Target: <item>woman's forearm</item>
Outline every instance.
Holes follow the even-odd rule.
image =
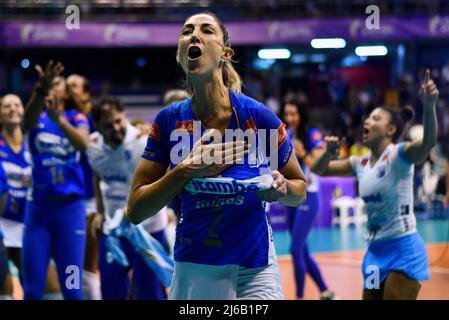
[[[425,149],[429,151],[435,145],[437,138],[437,123],[435,106],[425,106],[424,108],[423,121],[424,133],[423,140],[422,144]]]
[[[332,160],[332,156],[330,153],[326,152],[324,152],[315,162],[311,167],[311,171],[319,175],[323,175],[327,170],[330,162]]]
[[[80,151],[84,151],[86,150],[88,145],[87,141],[87,137],[85,137],[74,127],[67,121],[67,120],[63,119],[58,123],[58,126],[63,132],[70,142],[76,149]],[[88,130],[86,128],[86,135],[88,134]]]
[[[25,109],[24,120],[24,126],[26,131],[30,131],[34,129],[38,123],[39,117],[44,105],[44,101],[45,97],[44,95],[34,91],[31,96],[27,104]]]
[[[150,184],[144,184],[136,186],[131,192],[130,197],[128,202],[127,213],[128,218],[135,224],[139,224],[146,219],[156,214],[176,196],[179,194],[190,179],[182,164],[181,163],[158,180]]]
[[[301,203],[305,201],[306,197],[306,190],[307,184],[304,180],[298,179],[289,179],[291,180],[287,180],[287,194],[283,197],[279,199],[279,203],[283,204],[283,205],[296,207],[300,205]]]

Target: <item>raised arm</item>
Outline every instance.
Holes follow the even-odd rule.
[[[424,82],[420,88],[419,95],[423,104],[423,120],[424,134],[422,140],[415,140],[404,145],[404,153],[408,160],[409,160],[413,163],[418,163],[424,161],[427,157],[431,149],[436,144],[437,134],[436,103],[438,98],[439,92],[435,84],[431,78],[430,80],[430,72],[427,68]]]
[[[47,65],[44,71],[40,65],[36,65],[36,70],[39,76],[39,79],[36,84],[33,92],[29,100],[26,105],[24,119],[24,126],[26,131],[31,131],[36,127],[39,117],[44,105],[44,101],[50,90],[53,82],[54,78],[60,75],[65,67],[60,63],[55,64],[51,60]]]
[[[349,159],[339,160],[331,160],[334,158],[340,144],[339,138],[335,136],[324,137],[327,145],[326,150],[322,154],[314,163],[311,168],[312,172],[316,173],[317,175],[324,176],[339,176],[348,177],[353,175],[353,170],[351,165]]]
[[[56,95],[45,99],[45,103],[49,118],[55,123],[68,139],[70,142],[77,150],[84,151],[87,149],[88,143],[89,130],[87,120],[79,121],[78,125],[74,126],[64,117],[64,106]],[[85,116],[80,113],[79,117],[85,118]]]

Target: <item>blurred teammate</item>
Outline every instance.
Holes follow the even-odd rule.
[[[98,256],[99,244],[98,237],[94,237],[92,232],[87,232],[86,239],[86,247],[84,267],[83,278],[83,292],[85,300],[101,300],[100,282],[97,274],[98,268]],[[95,128],[91,114],[93,106],[90,85],[88,79],[78,74],[73,74],[68,76],[66,82],[76,102],[78,111],[82,112],[87,118],[89,122],[89,132],[93,133]],[[86,155],[83,151],[80,162],[83,169],[85,184],[86,212],[87,218],[86,222],[87,230],[91,230],[93,226],[98,224],[102,219],[102,215],[98,212],[94,189],[99,187],[96,180],[94,178],[94,174]]]
[[[133,173],[141,154],[145,148],[146,136],[142,136],[140,131],[129,123],[121,103],[116,98],[104,98],[95,105],[92,114],[99,133],[93,134],[92,139],[87,151],[88,157],[94,171],[98,176],[103,184],[102,193],[104,204],[105,225],[100,240],[99,264],[100,268],[102,297],[106,300],[123,300],[128,298],[130,286],[129,271],[133,270],[133,279],[132,298],[143,300],[160,300],[165,298],[165,292],[156,274],[151,271],[141,252],[127,236],[128,231],[118,232],[122,228],[131,232],[135,226],[128,226],[129,222],[122,222],[123,212],[127,202]],[[167,216],[164,208],[161,212],[144,223],[144,227],[151,235],[163,245],[166,246],[164,230],[167,224]],[[122,258],[120,254],[114,256],[114,252],[122,252]]]
[[[166,231],[170,249],[173,250],[176,237],[176,226],[181,215],[181,204],[180,197],[176,195],[166,206],[173,211],[168,212],[169,222]],[[164,108],[173,103],[182,101],[189,98],[188,92],[184,90],[180,89],[173,89],[168,91],[164,94],[163,101]]]
[[[4,235],[0,226],[0,300],[13,300],[12,291],[11,276],[8,269],[8,256],[3,241]],[[0,165],[0,214],[3,214],[6,205],[8,194],[8,187],[7,178],[5,173],[2,167]]]
[[[265,201],[279,201],[284,204],[296,206],[304,199],[306,183],[304,176],[292,152],[292,148],[283,124],[266,106],[240,93],[242,81],[230,62],[234,52],[230,47],[229,34],[219,19],[211,13],[192,15],[186,20],[179,37],[177,59],[187,77],[187,89],[192,98],[171,105],[161,110],[155,118],[145,151],[136,169],[130,198],[128,204],[128,215],[134,223],[138,223],[155,214],[172,199],[181,193],[182,213],[177,229],[175,249],[175,271],[170,293],[170,299],[283,299],[279,270],[264,205]],[[266,159],[253,148],[248,158],[244,141],[237,136],[237,141],[224,143],[218,138],[215,145],[206,145],[211,137],[222,136],[226,128],[246,130],[251,133],[272,129],[277,134],[267,135],[266,147],[273,147],[271,155],[273,163],[277,160],[278,165],[272,165],[280,170],[271,172]],[[206,163],[202,155],[212,150],[214,163]],[[182,143],[169,138],[172,133],[181,133]],[[185,156],[177,159],[177,151]],[[251,156],[257,161],[249,162]],[[245,163],[234,165],[244,159]],[[172,170],[166,173],[168,165]]]
[[[319,289],[321,299],[330,300],[336,298],[335,294],[329,290],[322,276],[318,265],[310,253],[306,239],[309,233],[313,223],[320,210],[319,189],[319,183],[317,178],[314,174],[310,172],[310,167],[323,152],[324,143],[322,139],[322,133],[316,128],[307,128],[307,118],[305,112],[300,109],[299,103],[294,101],[290,101],[285,104],[283,114],[285,123],[288,125],[287,131],[292,141],[296,155],[308,181],[307,192],[307,199],[299,208],[288,207],[288,223],[292,239],[291,248],[291,252],[293,259],[296,284],[296,297],[303,298],[305,285],[306,273],[309,273]]]
[[[416,220],[413,210],[413,182],[414,164],[425,160],[436,141],[437,125],[435,110],[438,92],[428,69],[419,93],[423,106],[424,121],[423,119],[424,133],[423,139],[405,143],[398,143],[405,125],[413,116],[413,110],[406,108],[401,111],[385,107],[379,107],[372,111],[363,126],[363,141],[370,149],[370,155],[362,157],[351,157],[345,160],[331,161],[340,141],[337,137],[327,137],[327,150],[311,169],[318,174],[329,176],[356,176],[359,183],[359,194],[364,199],[368,216],[369,245],[363,262],[364,286],[363,298],[368,300],[375,299],[416,299],[421,286],[420,281],[429,279],[428,259],[425,244],[416,229]]]
[[[55,64],[51,60],[43,71],[40,66],[35,66],[39,74],[39,79],[25,111],[25,127],[27,131],[33,163],[32,174],[32,200],[27,202],[25,216],[25,232],[23,244],[23,278],[25,299],[41,299],[45,282],[46,268],[50,257],[54,257],[58,271],[59,282],[65,299],[83,299],[81,284],[84,257],[86,232],[85,217],[85,182],[82,168],[79,162],[80,152],[87,148],[89,129],[86,117],[75,109],[76,105],[65,85],[61,84],[63,78],[57,78],[64,68],[60,63]]]
[[[14,264],[21,271],[21,252],[24,226],[23,222],[27,191],[31,183],[31,159],[25,143],[21,126],[23,120],[24,110],[22,102],[18,96],[11,94],[6,94],[0,102],[0,121],[1,125],[0,144],[0,165],[5,173],[7,178],[8,190],[8,200],[0,219],[0,228],[3,229],[4,237],[4,244],[7,249],[7,256]]]
[[[0,121],[1,125],[0,142],[0,163],[7,177],[8,187],[8,200],[3,215],[0,219],[0,226],[3,230],[4,236],[4,244],[7,249],[8,257],[21,273],[22,267],[21,251],[24,231],[24,220],[25,206],[27,193],[31,184],[31,160],[27,145],[24,138],[22,127],[24,112],[24,108],[21,99],[12,93],[4,96],[0,103]],[[58,283],[56,271],[51,262],[48,267],[47,282],[45,293],[43,298],[53,300],[62,298]]]

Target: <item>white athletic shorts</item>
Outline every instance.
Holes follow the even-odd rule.
[[[92,215],[93,214],[98,212],[97,207],[97,205],[95,197],[88,199],[86,199],[86,217],[88,217]]]
[[[175,269],[169,296],[169,300],[234,300],[238,299],[247,300],[283,300],[284,297],[281,283],[279,265],[275,262],[265,267],[257,268],[246,268],[235,265],[218,266],[180,262],[175,262]]]
[[[3,241],[5,247],[10,248],[22,248],[23,237],[24,233],[24,224],[10,219],[0,218],[0,229],[4,232],[4,237]]]

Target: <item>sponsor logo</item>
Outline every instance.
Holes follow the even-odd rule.
[[[232,179],[229,181],[210,181],[199,179],[191,179],[186,188],[191,194],[202,193],[225,194],[232,194],[249,192],[256,191],[261,189],[260,183],[256,182],[249,182],[243,183],[238,180]]]
[[[24,168],[14,163],[4,161],[2,164],[5,172],[6,172],[8,180],[8,185],[12,188],[20,189],[21,188],[25,188],[31,185],[31,167],[28,166]]]
[[[432,17],[429,21],[429,32],[433,35],[444,35],[449,33],[449,17],[446,17],[437,15],[437,16]]]
[[[24,43],[52,42],[60,42],[66,40],[68,37],[68,31],[57,26],[46,26],[42,24],[29,23],[22,25],[21,34],[21,42]]]
[[[140,42],[145,43],[152,36],[149,28],[129,27],[117,24],[108,24],[104,30],[104,40],[109,43],[125,43]]]
[[[215,208],[221,207],[225,205],[242,205],[244,202],[245,198],[242,194],[238,196],[234,197],[215,197],[203,200],[196,201],[195,206],[196,209]]]
[[[45,132],[41,132],[36,136],[35,145],[37,150],[41,153],[49,153],[56,156],[66,157],[70,155],[75,152],[74,148],[67,138],[62,137],[51,133]]]

